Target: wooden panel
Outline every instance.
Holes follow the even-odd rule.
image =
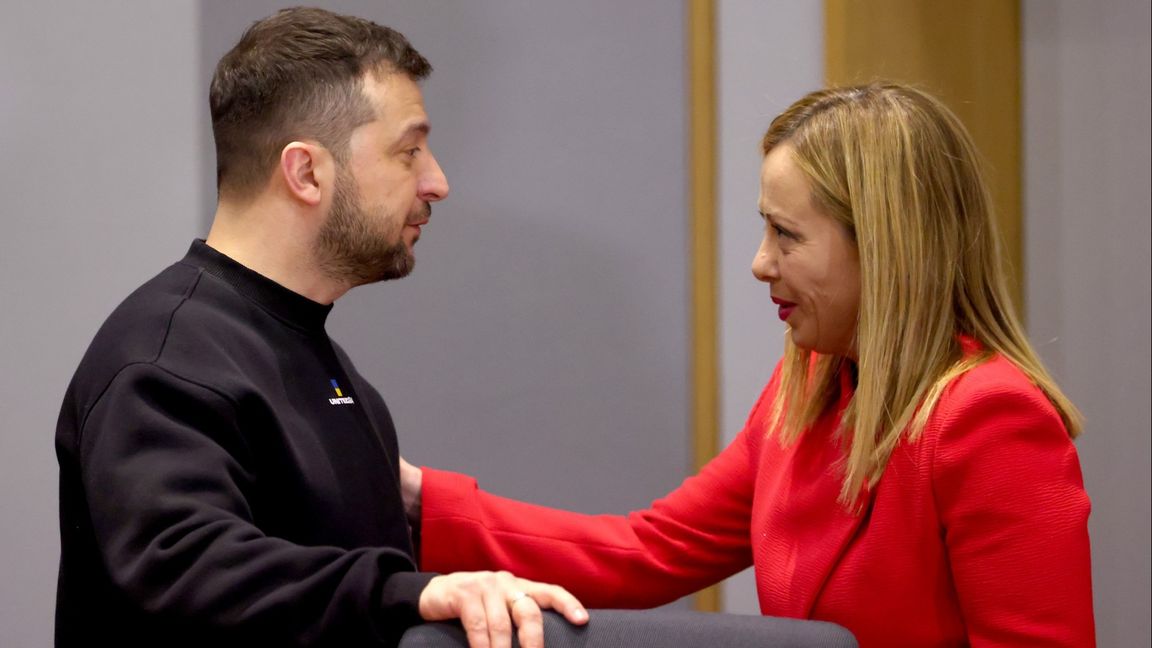
[[[718,452],[718,370],[716,189],[716,172],[715,8],[715,0],[687,0],[688,71],[690,144],[689,148],[691,245],[690,273],[691,278],[692,392],[692,422],[694,466],[697,471]],[[718,584],[694,595],[694,606],[697,610],[715,612],[721,609],[721,592]]]
[[[1023,315],[1022,292],[1021,176],[1020,23],[1019,0],[825,0],[825,77],[830,86],[884,79],[913,84],[940,97],[962,119],[986,160],[1007,259],[1015,274],[1012,283],[1018,313]]]

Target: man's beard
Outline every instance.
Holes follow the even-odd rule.
[[[322,271],[329,277],[357,285],[400,278],[409,275],[416,261],[402,238],[402,229],[405,223],[425,221],[429,216],[431,208],[426,202],[424,208],[409,215],[403,222],[383,210],[373,213],[365,209],[360,202],[355,181],[351,174],[342,170],[338,173],[331,211],[319,234],[316,253]]]

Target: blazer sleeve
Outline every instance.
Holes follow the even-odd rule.
[[[1075,449],[1059,416],[1043,394],[1032,385],[984,387],[960,384],[949,406],[942,405],[933,463],[933,489],[941,517],[952,574],[972,646],[1095,646],[1087,518],[1090,510]]]
[[[416,573],[408,555],[390,548],[343,549],[329,546],[304,546],[264,534],[257,525],[246,495],[256,480],[244,467],[245,447],[231,403],[213,391],[177,377],[153,365],[140,364],[124,368],[96,403],[82,426],[79,463],[95,538],[110,577],[129,598],[149,613],[185,622],[232,639],[244,637],[262,645],[363,644],[395,643],[406,628],[419,621],[418,597],[433,575]]]
[[[716,582],[752,564],[749,531],[755,474],[753,440],[763,431],[748,424],[740,435],[696,475],[687,479],[677,489],[648,508],[623,516],[578,514],[503,498],[480,490],[473,478],[424,467],[421,550],[422,569],[441,572],[460,570],[504,569],[526,578],[562,585],[591,607],[638,608],[664,604]],[[758,409],[766,401],[762,394]]]

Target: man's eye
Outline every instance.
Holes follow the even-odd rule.
[[[407,153],[410,157],[415,157],[417,153],[421,150],[419,147],[415,147],[408,150]]]

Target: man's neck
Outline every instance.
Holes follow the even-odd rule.
[[[239,207],[220,202],[205,244],[251,270],[301,295],[321,304],[330,304],[350,289],[352,285],[334,280],[321,271],[314,255],[314,228],[305,215],[295,213],[291,206],[270,204],[266,201],[257,200]]]

